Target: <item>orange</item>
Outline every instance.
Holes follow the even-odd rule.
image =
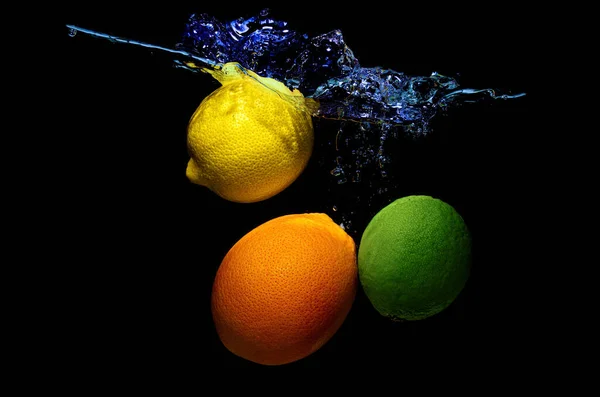
[[[234,354],[254,362],[267,365],[278,365],[293,362],[306,357],[320,348],[335,334],[344,321],[354,301],[358,279],[355,244],[352,238],[325,213],[285,215],[263,223],[245,235],[228,251],[218,270],[213,284],[211,304],[213,317],[217,332],[224,346]]]

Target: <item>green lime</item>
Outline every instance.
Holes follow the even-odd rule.
[[[361,239],[358,252],[358,266],[360,281],[367,297],[380,314],[395,320],[420,320],[441,312],[455,300],[465,285],[469,276],[471,257],[471,241],[469,232],[463,219],[453,207],[441,200],[427,196],[408,196],[394,201],[378,212],[368,224]]]

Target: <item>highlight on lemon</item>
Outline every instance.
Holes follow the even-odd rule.
[[[194,113],[188,125],[187,142],[190,159],[187,166],[186,175],[191,182],[205,186],[223,198],[234,202],[247,203],[260,201],[273,197],[291,185],[303,172],[312,154],[314,139],[312,115],[318,106],[316,101],[304,97],[299,90],[290,91],[283,83],[273,79],[262,77],[236,63],[227,63],[216,69],[203,69],[220,82],[221,86],[205,98]]]
[[[213,285],[211,300],[212,315],[218,336],[226,348],[234,354],[248,360],[265,365],[280,365],[300,360],[315,352],[331,339],[343,323],[351,308],[355,297],[358,281],[355,244],[352,238],[326,214],[318,213],[283,215],[261,224],[238,240],[225,256],[217,271]]]

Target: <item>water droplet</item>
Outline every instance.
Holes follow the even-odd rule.
[[[345,221],[344,228],[345,231],[350,231],[350,230],[352,227],[352,222],[350,220],[346,219]]]
[[[332,208],[332,209],[335,213],[337,211],[337,207],[335,204]]]
[[[68,33],[69,37],[75,37],[77,33],[77,30],[73,28],[69,28],[69,29]]]
[[[269,8],[264,8],[264,9],[260,11],[260,16],[263,17],[267,16],[269,14],[270,10]]]

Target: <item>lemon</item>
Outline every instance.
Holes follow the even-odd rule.
[[[204,99],[192,116],[188,126],[187,142],[190,159],[187,166],[186,175],[191,182],[205,186],[223,198],[235,202],[247,203],[265,200],[281,192],[295,181],[305,168],[312,153],[314,138],[311,114],[315,110],[316,102],[305,97],[297,90],[291,91],[282,83],[274,79],[262,77],[236,63],[228,63],[217,69],[204,69],[220,82],[221,86]]]
[[[408,196],[397,200],[382,209],[371,219],[364,232],[359,246],[358,259],[359,279],[368,298],[379,313],[394,320],[420,320],[437,314],[449,306],[461,292],[469,277],[471,258],[471,238],[465,222],[454,208],[441,200],[426,196]]]

